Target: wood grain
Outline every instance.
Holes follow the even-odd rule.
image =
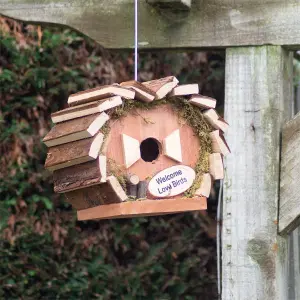
[[[237,300],[260,299],[268,300],[281,299],[288,299],[287,260],[288,256],[287,239],[277,235],[279,176],[279,162],[280,134],[282,123],[290,116],[292,93],[292,54],[277,46],[264,46],[262,47],[234,48],[226,50],[225,117],[231,125],[226,136],[227,141],[231,148],[232,153],[225,158],[226,177],[224,181],[222,243],[222,300]]]
[[[104,124],[109,118],[107,114],[103,113],[99,114],[95,114],[87,116],[56,124],[45,137],[42,141],[49,147],[54,146],[74,141],[94,136],[101,128]],[[97,130],[91,130],[91,127],[93,127]]]
[[[95,101],[110,98],[115,96],[119,96],[130,99],[134,99],[135,93],[134,91],[124,88],[121,87],[117,85],[105,85],[107,86],[102,86],[95,88],[83,91],[70,95],[68,99],[68,104],[71,106],[75,106]]]
[[[213,152],[217,153],[221,153],[224,156],[228,155],[230,152],[229,146],[228,146],[226,141],[223,135],[220,130],[216,130],[210,133],[210,137],[212,141],[212,146]]]
[[[133,80],[129,81],[123,82],[120,84],[120,86],[130,88],[134,90],[135,90],[135,99],[145,102],[151,102],[155,99],[156,93],[150,89],[145,85],[137,81]]]
[[[151,137],[162,143],[163,139],[165,138],[175,130],[179,129],[180,133],[182,148],[182,164],[187,165],[194,168],[201,153],[201,145],[192,128],[186,124],[182,124],[170,105],[162,105],[149,110],[138,110],[129,114],[125,117],[111,123],[111,130],[107,140],[107,146],[104,152],[108,159],[112,159],[117,165],[124,166],[125,161],[123,155],[121,135],[126,134],[136,139],[141,142],[147,138]],[[128,172],[138,175],[140,180],[144,180],[148,177],[152,177],[157,173],[162,170],[177,164],[177,162],[164,155],[160,154],[156,161],[148,162],[140,159],[134,164],[128,168]]]
[[[222,157],[220,153],[214,153],[209,155],[209,172],[213,178],[215,180],[219,180],[224,178],[224,172],[223,161]]]
[[[213,181],[211,175],[209,173],[205,173],[204,175],[203,173],[201,184],[199,188],[199,189],[196,190],[195,195],[198,196],[203,196],[208,198],[210,194],[213,183]]]
[[[196,106],[202,108],[200,109],[204,109],[215,108],[216,106],[216,99],[215,99],[205,96],[198,94],[194,95],[193,94],[189,100],[190,103]]]
[[[170,97],[177,96],[186,96],[194,94],[198,94],[199,92],[199,85],[197,84],[184,84],[186,85],[181,85],[177,86],[174,88],[173,89],[169,95]]]
[[[115,188],[115,180],[114,176],[109,176],[106,183],[104,183],[72,191],[65,193],[65,195],[67,202],[71,203],[74,208],[79,210],[97,206],[105,204],[118,203],[124,201],[125,199],[120,197],[118,193]]]
[[[78,118],[89,115],[102,112],[108,109],[122,104],[122,100],[120,96],[117,96],[109,98],[100,100],[90,103],[83,104],[76,106],[67,108],[56,112],[51,114],[51,118],[53,123],[57,123],[62,122],[73,119]]]
[[[92,157],[90,151],[94,146],[96,150],[95,152],[99,153],[102,143],[103,139],[103,135],[104,134],[100,133],[93,137],[73,142],[52,147],[48,148],[47,159],[46,157],[45,167],[51,171],[52,171],[86,162],[95,159],[98,155]]]
[[[177,86],[178,82],[177,78],[173,76],[170,76],[166,77],[149,81],[148,81],[141,83],[154,92],[155,92],[156,97],[154,98],[157,100],[164,98],[167,94],[171,92],[173,88]]]
[[[147,192],[148,182],[144,180],[145,181],[140,181],[137,187],[137,199],[146,198],[147,196]]]
[[[300,3],[295,0],[271,0],[267,1],[257,0],[212,0],[200,1],[192,1],[192,6],[190,12],[174,13],[168,10],[161,12],[151,6],[145,1],[139,1],[139,49],[184,48],[206,48],[211,47],[216,48],[234,46],[262,45],[266,44],[300,47],[300,21],[299,17]],[[95,40],[105,48],[122,49],[132,49],[134,45],[134,6],[132,0],[118,0],[104,1],[92,0],[88,1],[80,0],[17,0],[1,0],[0,14],[26,21],[56,23],[73,27]]]
[[[299,154],[300,144],[300,114],[298,113],[295,117],[284,126],[282,133],[281,165],[280,186],[280,202],[279,225],[279,230],[282,234],[288,232],[296,228],[300,223],[300,202],[299,198],[300,194],[300,186],[299,182],[300,174],[300,158]]]
[[[57,193],[61,193],[82,188],[88,187],[94,185],[99,184],[106,181],[106,156],[99,156],[96,160],[57,170],[53,172],[54,190]]]
[[[205,210],[207,208],[206,199],[205,197],[199,197],[195,198],[183,198],[175,199],[153,200],[131,201],[125,202],[118,204],[102,205],[89,209],[79,210],[77,213],[78,221],[99,219],[124,218],[130,217],[149,216],[163,214],[170,214],[182,212],[189,211]]]
[[[206,120],[213,128],[221,130],[223,133],[227,131],[229,126],[229,124],[221,117],[218,114],[214,109],[209,109],[205,111],[204,111],[203,115]]]

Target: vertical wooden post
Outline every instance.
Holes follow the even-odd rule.
[[[226,52],[225,118],[231,126],[226,138],[233,153],[225,159],[226,170],[224,184],[224,195],[222,241],[222,300],[231,300],[262,299],[266,300],[287,299],[288,288],[287,283],[287,238],[283,238],[277,235],[280,146],[280,132],[282,124],[291,116],[292,90],[292,57],[290,53],[279,46],[262,46],[258,47],[229,48]]]

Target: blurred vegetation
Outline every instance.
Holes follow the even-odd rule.
[[[43,167],[46,149],[41,141],[51,126],[50,113],[66,106],[67,98],[70,93],[98,85],[118,82],[132,78],[133,58],[130,52],[109,53],[90,40],[69,29],[50,28],[28,25],[0,17],[0,262],[0,299],[188,299],[216,299],[216,263],[214,210],[209,213],[189,213],[170,216],[95,222],[76,222],[76,217],[70,206],[58,195],[54,195],[51,176]],[[222,53],[214,52],[175,53],[148,52],[140,54],[140,81],[174,74],[183,82],[199,82],[202,93],[215,97],[222,103],[223,97],[224,58]]]

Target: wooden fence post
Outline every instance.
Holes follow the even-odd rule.
[[[232,152],[225,161],[226,173],[224,184],[224,193],[222,247],[222,300],[246,300],[250,299],[279,300],[288,299],[287,270],[288,247],[287,238],[278,236],[277,232],[280,149],[280,133],[283,122],[290,118],[292,111],[292,54],[279,46],[261,46],[255,47],[230,48],[226,50],[225,117],[231,126],[227,136],[227,140]]]

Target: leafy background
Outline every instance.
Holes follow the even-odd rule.
[[[216,280],[215,214],[216,190],[210,199],[208,212],[187,213],[160,217],[138,218],[125,220],[77,222],[74,210],[58,195],[54,194],[51,175],[44,168],[46,149],[41,140],[51,127],[50,113],[65,107],[68,94],[99,85],[128,80],[133,77],[133,57],[131,52],[108,52],[89,39],[69,29],[28,25],[5,18],[0,18],[0,262],[0,299],[211,299],[217,299]],[[202,94],[218,98],[220,113],[224,96],[224,52],[169,52],[157,51],[141,53],[139,61],[139,79],[143,81],[174,74],[182,82],[199,83]]]

